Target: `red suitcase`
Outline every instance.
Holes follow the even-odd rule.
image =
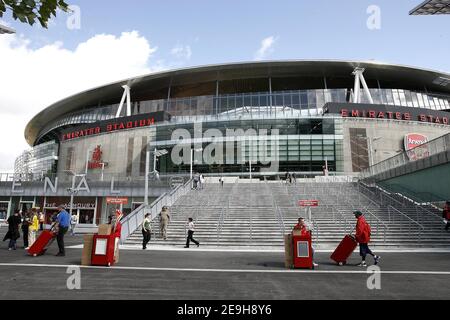
[[[347,260],[353,252],[357,246],[357,243],[354,237],[350,235],[346,235],[334,252],[331,256],[331,259],[335,261],[338,264],[342,266],[342,265],[346,264]]]
[[[48,248],[52,243],[54,241],[55,235],[52,231],[46,230],[44,230],[37,239],[32,246],[28,249],[28,253],[33,256],[35,257],[44,254]]]

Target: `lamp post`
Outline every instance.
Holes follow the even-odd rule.
[[[77,174],[70,170],[65,170],[65,172],[72,174],[72,185],[70,189],[69,187],[67,191],[70,193],[71,197],[70,202],[70,216],[72,216],[73,211],[73,207],[74,195],[78,193],[79,189],[75,187],[76,179],[78,177],[84,177],[87,175],[83,174]]]
[[[149,180],[150,170],[150,151],[147,151],[146,154],[145,178],[145,188],[144,203],[147,207],[148,205],[149,183],[148,178]],[[153,152],[154,154],[153,173],[157,176],[155,177],[159,177],[158,173],[156,169],[156,164],[157,158],[164,155],[168,153],[167,149],[158,150],[155,148]]]
[[[193,177],[193,168],[194,156],[194,152],[202,152],[203,150],[203,148],[198,148],[196,149],[192,148],[191,151],[190,168],[190,179],[194,178]]]

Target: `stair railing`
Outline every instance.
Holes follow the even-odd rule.
[[[182,196],[188,193],[190,189],[191,179],[183,185],[178,185],[176,188],[169,192],[164,193],[153,202],[147,206],[143,204],[136,209],[124,218],[123,218],[121,222],[122,226],[121,233],[121,243],[123,244],[129,236],[137,230],[141,226],[145,216],[148,212],[151,216],[152,222],[158,215],[161,211],[164,206],[171,206]]]
[[[419,228],[418,238],[418,242],[421,243],[422,238],[422,234],[425,230],[425,227],[421,224],[413,219],[407,215],[403,213],[394,207],[390,205],[387,207],[389,211],[393,211],[397,213],[405,218],[409,221],[408,228],[409,233],[413,232],[412,231],[412,225],[414,225]]]

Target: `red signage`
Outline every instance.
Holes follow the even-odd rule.
[[[396,112],[388,111],[370,110],[348,109],[341,109],[340,113],[342,117],[357,117],[379,119],[390,119],[394,120],[415,121],[426,122],[438,124],[450,125],[449,117],[441,116],[443,117],[433,115],[423,114],[418,114],[417,119],[413,119],[413,117],[410,112]]]
[[[125,205],[129,204],[128,203],[128,198],[118,198],[108,197],[106,198],[107,204]]]
[[[298,204],[301,207],[318,207],[319,203],[319,201],[317,200],[300,200]]]
[[[429,150],[428,145],[424,145],[429,141],[427,137],[421,134],[412,133],[406,135],[404,142],[405,150],[407,153],[409,159],[413,161],[421,159],[429,156]]]
[[[119,122],[111,124],[107,124],[105,127],[99,126],[70,132],[63,134],[62,139],[63,141],[75,139],[93,135],[97,135],[102,133],[109,132],[117,131],[121,130],[139,128],[144,127],[151,126],[155,124],[155,118],[150,118],[141,120],[131,121]]]
[[[102,154],[101,147],[99,144],[94,150],[92,154],[92,157],[91,161],[88,162],[88,168],[91,169],[101,169],[108,165],[104,162],[102,160]]]
[[[152,126],[156,123],[170,120],[170,116],[167,112],[161,111],[150,113],[142,114],[126,117],[111,119],[97,122],[93,124],[87,124],[81,125],[76,128],[71,128],[64,131],[61,136],[61,141],[67,141],[80,138],[118,131],[148,127]]]

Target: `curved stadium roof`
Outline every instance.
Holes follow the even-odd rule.
[[[34,117],[27,125],[25,131],[25,138],[30,145],[34,144],[42,127],[64,115],[99,105],[115,104],[120,102],[123,92],[122,86],[128,84],[132,89],[132,101],[148,100],[149,92],[160,93],[167,95],[169,86],[190,86],[195,89],[195,84],[242,79],[308,77],[345,78],[352,80],[352,72],[356,66],[365,68],[365,77],[368,82],[374,79],[383,82],[382,88],[408,89],[446,94],[450,94],[450,83],[438,79],[450,79],[449,73],[406,66],[381,63],[373,61],[365,61],[301,60],[293,61],[273,61],[236,63],[212,65],[182,69],[150,74],[124,80],[87,90],[66,98],[49,106]],[[210,94],[215,94],[215,89]]]

